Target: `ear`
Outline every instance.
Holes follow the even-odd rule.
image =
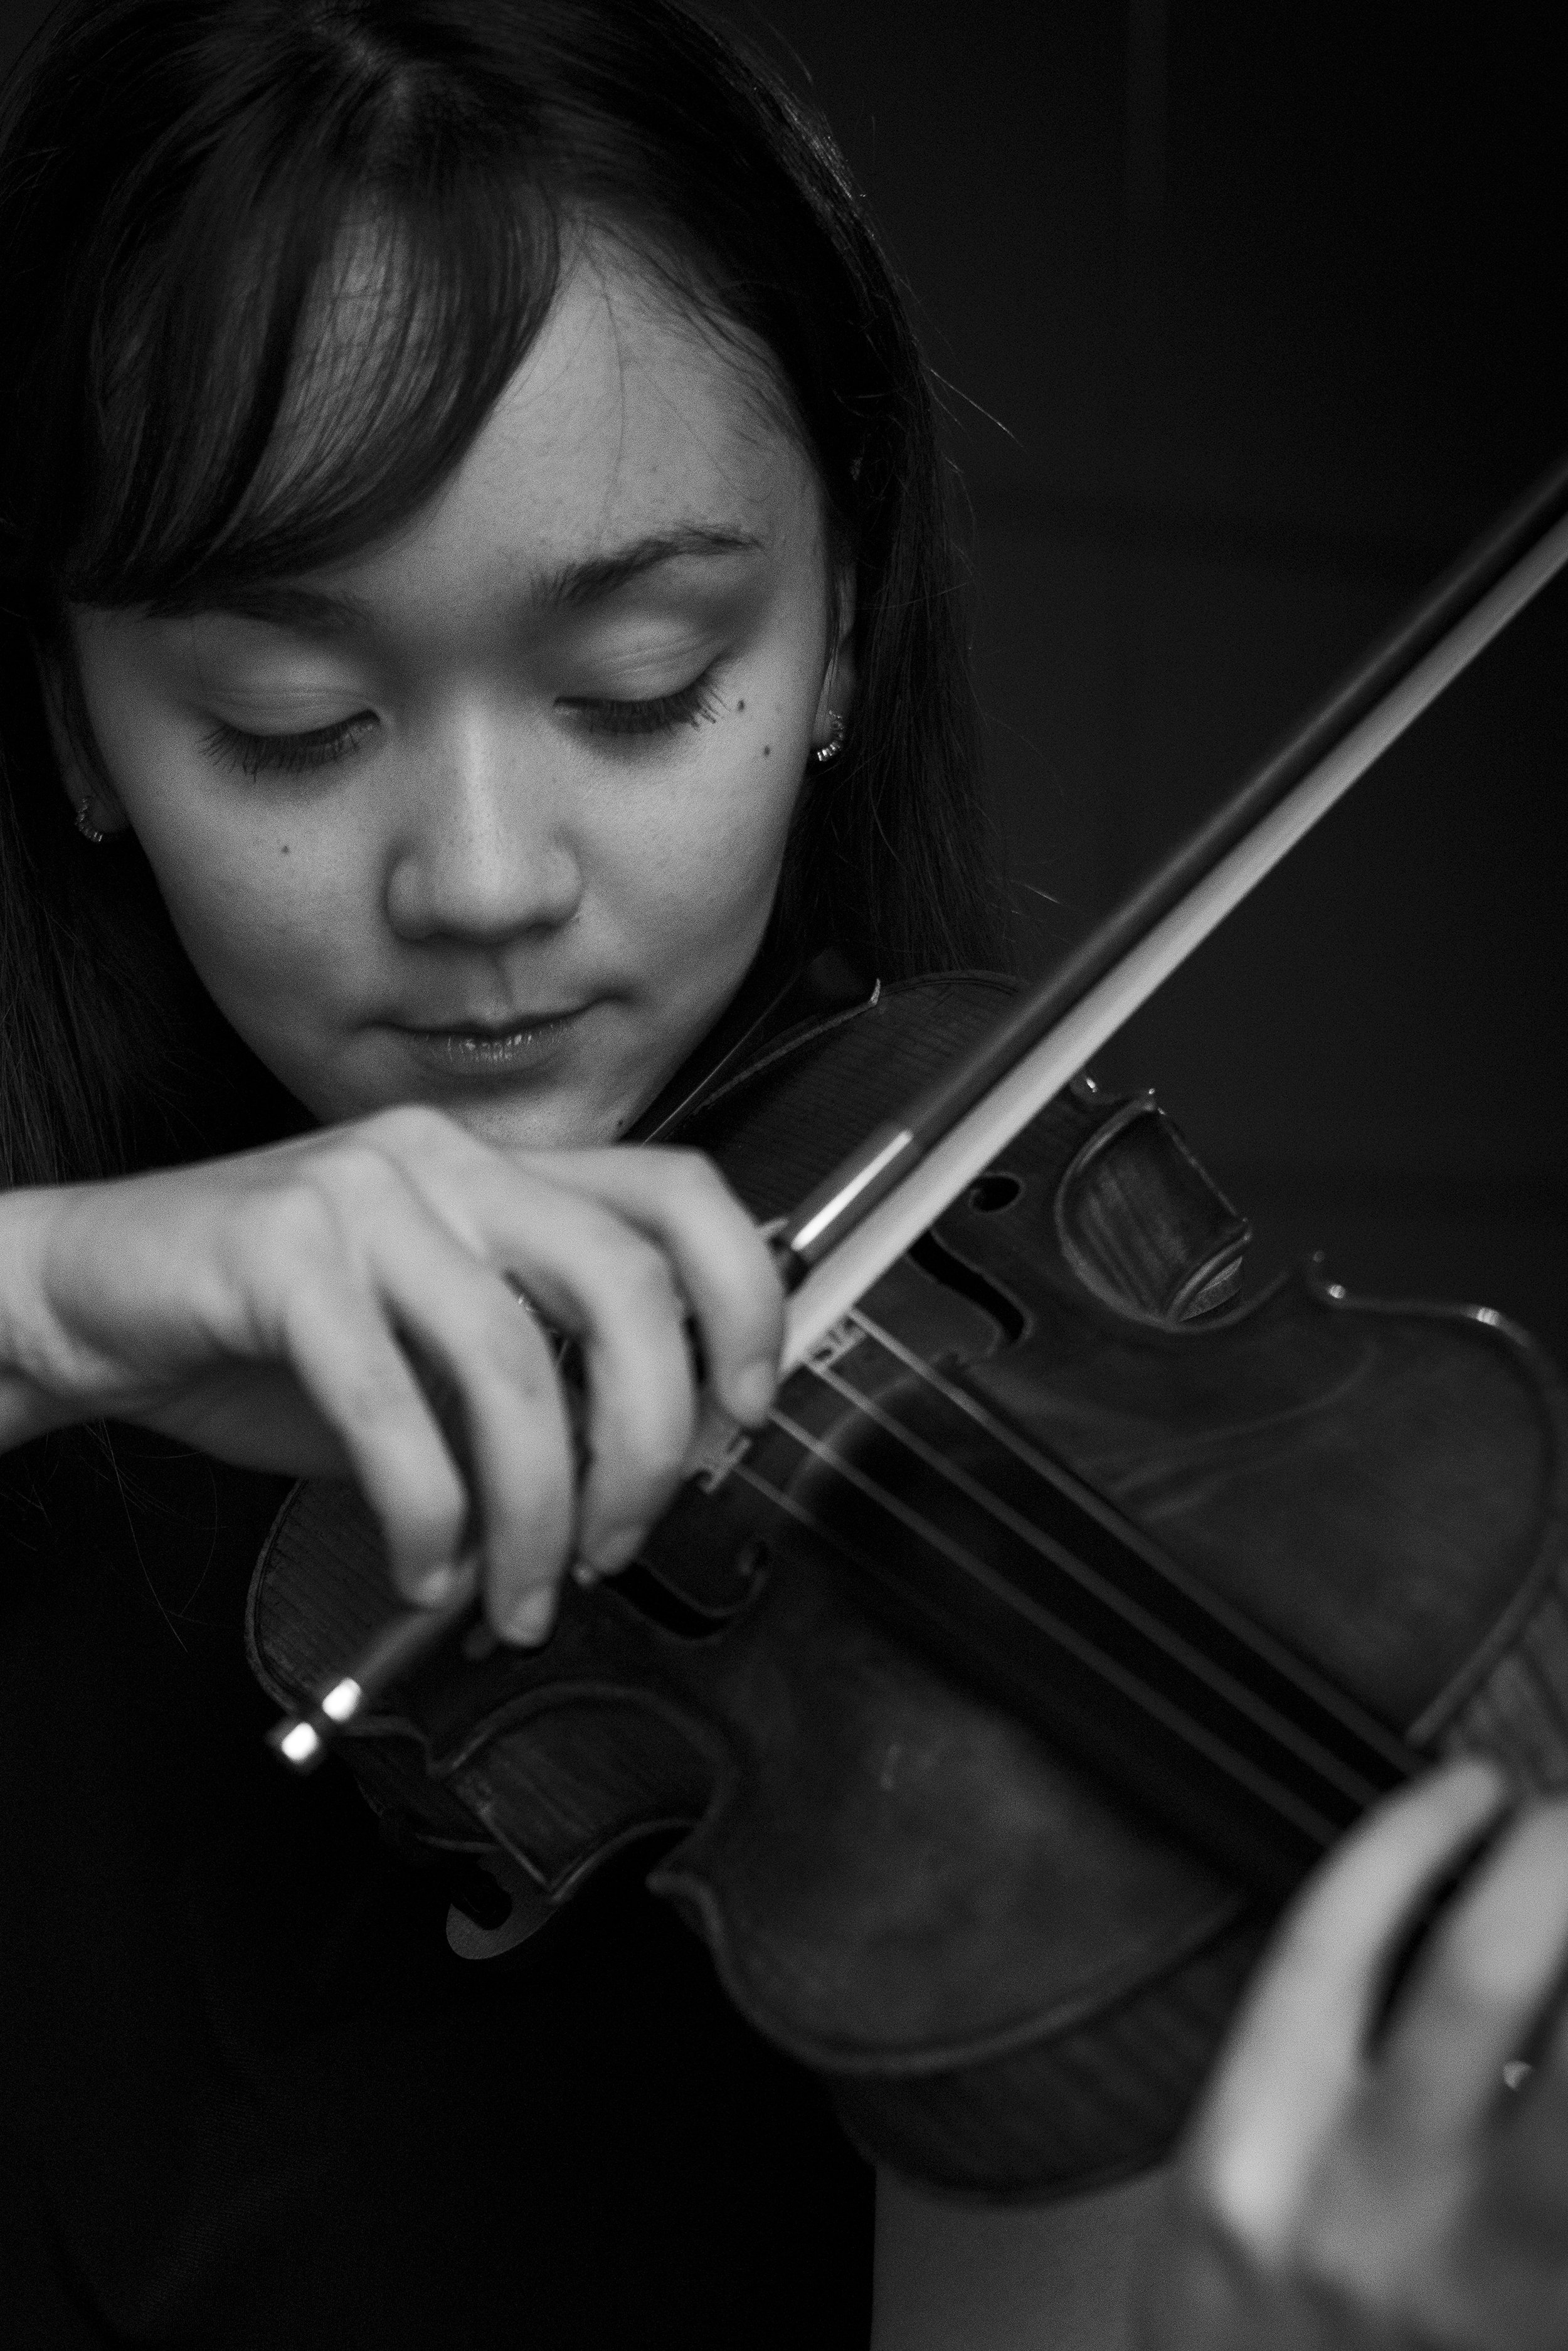
[[[65,660],[58,653],[46,651],[35,638],[31,647],[59,784],[79,825],[105,837],[128,831],[130,819],[91,747],[87,712],[66,673]]]
[[[813,720],[811,741],[813,749],[821,749],[841,735],[850,719],[857,684],[854,643],[856,608],[855,566],[845,562],[835,569],[831,613],[831,637],[829,658]]]

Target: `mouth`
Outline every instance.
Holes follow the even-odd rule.
[[[571,1041],[574,1030],[593,1007],[586,1004],[558,1009],[512,1013],[497,1021],[467,1020],[439,1026],[398,1025],[397,1033],[421,1061],[450,1074],[479,1079],[500,1077],[547,1063]]]

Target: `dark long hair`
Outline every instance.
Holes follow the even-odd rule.
[[[887,976],[998,958],[960,613],[931,392],[897,287],[829,134],[768,69],[675,0],[73,0],[40,37],[10,93],[0,159],[0,1180],[78,1179],[276,1131],[289,1111],[195,984],[135,842],[94,851],[73,834],[44,724],[35,653],[54,655],[86,758],[93,759],[63,621],[69,604],[172,610],[351,556],[411,516],[459,463],[549,309],[571,221],[597,219],[631,245],[716,331],[763,345],[823,482],[834,538],[857,571],[857,695],[846,755],[806,784],[789,846],[771,936],[783,948],[832,942]],[[370,222],[392,257],[364,361],[310,409],[302,448],[295,409],[309,306],[348,232]],[[268,465],[287,419],[290,464]]]

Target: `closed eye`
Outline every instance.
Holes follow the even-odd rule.
[[[695,726],[718,716],[718,704],[713,692],[711,669],[679,689],[661,696],[630,700],[580,696],[559,697],[557,706],[580,716],[586,732],[625,737],[648,736],[669,732],[681,725]]]
[[[297,775],[333,765],[356,748],[378,723],[374,712],[362,711],[345,720],[306,731],[286,734],[256,734],[218,723],[204,739],[204,748],[219,762],[253,777],[264,772]]]
[[[264,773],[298,775],[332,766],[356,749],[378,724],[374,712],[362,711],[345,720],[308,730],[284,734],[259,734],[218,722],[204,737],[204,747],[216,760],[252,777]],[[586,732],[622,737],[644,737],[671,732],[679,726],[695,726],[719,715],[709,671],[668,695],[634,699],[578,696],[560,698],[557,705],[580,716]]]

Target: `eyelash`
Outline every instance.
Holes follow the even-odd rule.
[[[334,765],[349,754],[375,723],[372,714],[361,713],[340,724],[294,735],[262,735],[248,733],[220,723],[206,736],[204,747],[210,755],[252,778],[265,771],[292,777]],[[559,705],[582,715],[588,732],[627,737],[671,732],[681,724],[694,726],[717,716],[717,705],[711,691],[711,673],[705,673],[687,685],[665,695],[643,700],[567,698]]]
[[[627,701],[566,698],[559,706],[582,714],[588,732],[622,737],[645,736],[672,731],[679,725],[695,726],[718,716],[718,706],[712,691],[712,674],[709,670],[674,693],[650,699]]]
[[[367,711],[338,724],[292,735],[256,735],[218,723],[205,737],[204,747],[212,757],[252,778],[263,772],[294,776],[332,766],[348,755],[375,722]]]

